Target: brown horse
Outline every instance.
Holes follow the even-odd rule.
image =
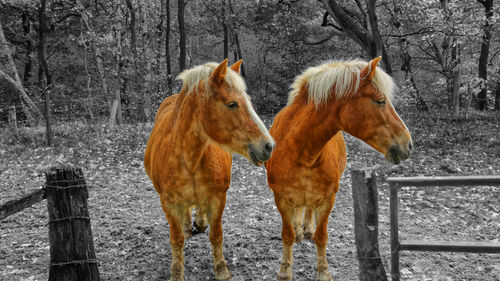
[[[144,159],[146,171],[159,195],[162,207],[170,226],[170,241],[172,253],[171,270],[171,280],[184,280],[184,257],[183,250],[185,238],[191,234],[191,210],[196,207],[195,227],[200,231],[205,231],[208,222],[210,226],[209,236],[212,248],[215,277],[220,280],[229,279],[231,275],[223,255],[222,246],[222,230],[221,221],[226,199],[226,192],[230,185],[232,157],[231,153],[236,152],[247,158],[255,165],[260,165],[269,159],[275,143],[264,125],[255,112],[246,91],[245,83],[239,74],[241,59],[228,69],[227,59],[220,64],[209,63],[184,71],[177,77],[183,81],[183,87],[180,93],[166,98],[159,107],[154,126],[147,145]]]
[[[346,163],[346,151],[342,130],[362,140],[384,155],[387,161],[397,164],[409,157],[412,146],[411,137],[405,125],[395,111],[390,101],[393,85],[392,78],[377,66],[380,56],[368,63],[361,61],[333,62],[309,68],[293,82],[287,106],[278,113],[270,130],[277,143],[273,156],[266,164],[268,183],[274,194],[275,202],[282,218],[282,232],[283,254],[278,280],[292,280],[292,254],[294,241],[299,241],[305,236],[314,240],[317,248],[317,280],[332,280],[326,259],[327,231],[328,218],[334,204],[336,194],[339,188],[339,180],[344,171]],[[315,218],[316,230],[313,224],[313,213]]]

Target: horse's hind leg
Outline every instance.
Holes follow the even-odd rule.
[[[284,198],[282,198],[279,194],[275,194],[275,201],[282,218],[282,233],[283,253],[281,265],[277,278],[280,281],[292,280],[293,253],[293,245],[295,238],[295,233],[293,225],[293,220],[298,210],[289,205]]]
[[[316,230],[313,237],[317,248],[317,281],[331,281],[332,278],[329,272],[329,266],[328,262],[326,258],[326,248],[328,240],[327,226],[330,212],[331,212],[334,202],[334,194],[331,202],[327,202],[321,206],[319,206],[314,211],[316,223]]]
[[[183,207],[179,205],[174,206],[176,207],[169,206],[165,200],[162,200],[162,206],[165,214],[170,226],[170,241],[172,254],[171,265],[171,274],[170,281],[184,281],[184,256],[183,252],[185,237],[183,231],[183,219],[185,216],[185,211]]]
[[[222,220],[222,216],[226,200],[226,196],[225,192],[222,192],[210,198],[209,214],[210,218],[210,231],[209,236],[212,247],[213,258],[214,266],[214,270],[215,278],[219,280],[227,280],[231,278],[231,275],[229,270],[225,259],[223,255],[223,241]]]
[[[304,237],[304,238],[312,241],[315,230],[314,225],[313,214],[313,209],[311,208],[305,208],[303,221]]]

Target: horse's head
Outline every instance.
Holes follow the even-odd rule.
[[[357,92],[342,100],[340,110],[340,115],[342,129],[348,133],[362,140],[384,155],[386,160],[392,163],[397,164],[409,158],[412,148],[412,140],[409,131],[393,107],[390,100],[392,88],[392,79],[384,72],[377,68],[378,63],[382,57],[378,57],[369,62],[359,73],[360,80]]]
[[[239,74],[240,67],[242,62],[241,60],[237,62],[228,69],[227,59],[217,66],[209,77],[207,93],[204,100],[205,104],[202,106],[201,121],[203,130],[210,139],[229,151],[238,153],[250,160],[254,165],[260,165],[271,157],[271,153],[275,146],[275,142],[271,136],[263,123],[256,113],[246,92],[246,87],[244,81]]]

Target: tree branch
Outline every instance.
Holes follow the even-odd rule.
[[[355,22],[346,12],[343,7],[338,4],[336,0],[321,0],[325,8],[332,18],[342,27],[345,32],[350,34],[350,37],[366,50],[371,43],[371,39],[367,33],[367,30]]]
[[[403,34],[386,34],[386,36],[391,37],[397,38],[401,37],[405,37],[413,35],[419,35],[423,34],[432,33],[436,31],[431,27],[423,27],[419,29],[419,30]]]
[[[328,41],[335,36],[343,36],[344,34],[337,31],[333,31],[325,38],[315,42],[314,42],[311,41],[306,38],[302,41],[306,44],[309,45],[318,45]]]
[[[326,27],[326,26],[330,26],[341,32],[343,32],[343,29],[340,27],[331,22],[328,22],[328,17],[329,13],[327,12],[326,11],[323,17],[323,21],[321,25],[321,26]]]

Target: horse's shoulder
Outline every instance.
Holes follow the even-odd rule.
[[[227,152],[218,146],[217,145],[209,144],[204,153],[200,164],[203,168],[199,170],[204,174],[208,174],[211,182],[215,183],[215,185],[224,188],[228,188],[230,184],[231,172],[232,158],[231,154]]]
[[[232,162],[232,158],[231,154],[226,151],[218,146],[219,145],[212,144],[208,144],[204,154],[204,159],[212,162],[216,165],[220,165],[221,164],[230,166]]]

